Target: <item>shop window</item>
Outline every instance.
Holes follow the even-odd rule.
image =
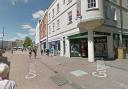
[[[108,56],[107,51],[108,53],[107,46],[107,38],[105,37],[96,37],[97,38],[94,38],[95,47],[94,45],[95,54],[95,57],[102,57],[106,58]]]

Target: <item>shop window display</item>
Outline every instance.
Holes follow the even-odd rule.
[[[94,43],[95,43],[94,47],[95,53],[95,57],[107,57],[108,56],[107,51],[107,38],[105,37],[98,37],[94,39]]]

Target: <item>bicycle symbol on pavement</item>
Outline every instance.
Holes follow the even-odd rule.
[[[37,76],[36,73],[35,69],[35,65],[33,63],[29,63],[29,68],[28,73],[29,74],[25,75],[25,79],[31,79]]]
[[[92,75],[96,77],[107,77],[107,72],[106,74],[107,71],[105,70],[109,67],[105,66],[104,60],[98,60],[96,61],[97,65],[96,70],[95,72],[92,72]]]

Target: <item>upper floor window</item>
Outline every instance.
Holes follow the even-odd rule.
[[[57,23],[57,30],[61,29],[60,28],[60,20],[58,18]]]
[[[50,35],[51,31],[51,26],[49,26],[48,32]]]
[[[59,2],[57,5],[57,13],[59,13],[59,8],[60,10]]]
[[[55,29],[55,23],[53,23],[53,30],[52,30],[54,33]]]
[[[68,3],[72,2],[72,0],[68,0]]]
[[[71,24],[72,22],[72,12],[71,10],[68,14],[68,24]]]
[[[53,8],[52,10],[52,16],[53,18],[55,14],[53,13],[55,13]]]
[[[51,20],[51,13],[49,13],[49,20]]]
[[[65,0],[63,0],[63,4],[65,4]]]
[[[112,5],[106,4],[105,6],[104,15],[105,13],[105,18],[108,19],[115,21],[117,20],[117,13],[116,8],[111,6]]]
[[[95,8],[96,6],[96,0],[88,0],[88,8],[90,9],[91,8]]]

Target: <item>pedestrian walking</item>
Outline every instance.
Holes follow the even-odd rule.
[[[47,49],[46,50],[46,55],[49,56],[49,51],[51,50]]]
[[[29,49],[29,59],[31,59],[32,53],[32,49]]]
[[[43,49],[41,49],[41,55],[43,55]]]
[[[1,63],[0,64],[0,89],[16,89],[16,85],[15,81],[11,80],[10,81],[7,77],[9,72],[9,66],[7,64]]]
[[[35,48],[33,49],[34,55],[35,60],[36,59],[37,53],[37,49]]]
[[[13,55],[13,48],[11,48],[11,52]]]

